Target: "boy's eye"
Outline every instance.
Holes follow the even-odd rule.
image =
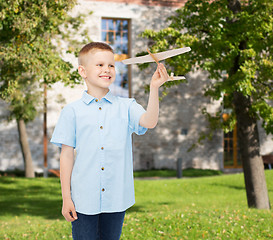
[[[114,68],[116,66],[113,65],[109,65],[109,67]]]
[[[103,64],[97,64],[97,66],[103,66]]]

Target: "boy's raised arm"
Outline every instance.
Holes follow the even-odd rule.
[[[157,68],[155,72],[152,77],[150,85],[150,92],[148,104],[147,109],[147,111],[141,116],[139,124],[143,127],[148,128],[153,128],[157,125],[159,113],[159,97],[158,93],[159,87],[165,83],[168,80],[169,76],[163,64],[159,63]]]
[[[74,204],[71,198],[71,175],[74,162],[74,148],[70,146],[64,145],[62,145],[62,148],[60,160],[60,176],[62,191],[63,205],[62,210],[62,214],[65,218],[67,221],[71,222],[77,219],[77,215],[76,213]]]

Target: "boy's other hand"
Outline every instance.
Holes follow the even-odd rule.
[[[158,88],[162,85],[167,81],[168,81],[169,77],[169,76],[165,67],[162,63],[159,63],[155,72],[152,77],[152,79],[150,85],[151,87]]]
[[[64,201],[63,199],[62,214],[66,220],[66,221],[71,222],[75,221],[76,219],[77,221],[77,215],[76,213],[74,204],[72,200],[70,199],[65,199]]]

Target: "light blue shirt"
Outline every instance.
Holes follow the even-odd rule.
[[[146,111],[133,98],[123,98],[112,95],[110,91],[100,101],[90,95],[85,91],[81,99],[65,106],[62,111],[59,119],[52,136],[51,142],[60,147],[64,144],[72,147],[76,149],[76,157],[71,176],[71,195],[77,212],[91,215],[106,212],[119,212],[124,211],[130,207],[135,203],[133,175],[132,144],[132,140],[131,136],[133,132],[139,135],[143,134],[148,130],[139,125],[140,116]]]

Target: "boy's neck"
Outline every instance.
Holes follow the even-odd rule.
[[[109,89],[107,88],[105,89],[101,89],[97,90],[89,89],[87,91],[88,94],[98,99],[99,100],[101,100],[109,91]]]

